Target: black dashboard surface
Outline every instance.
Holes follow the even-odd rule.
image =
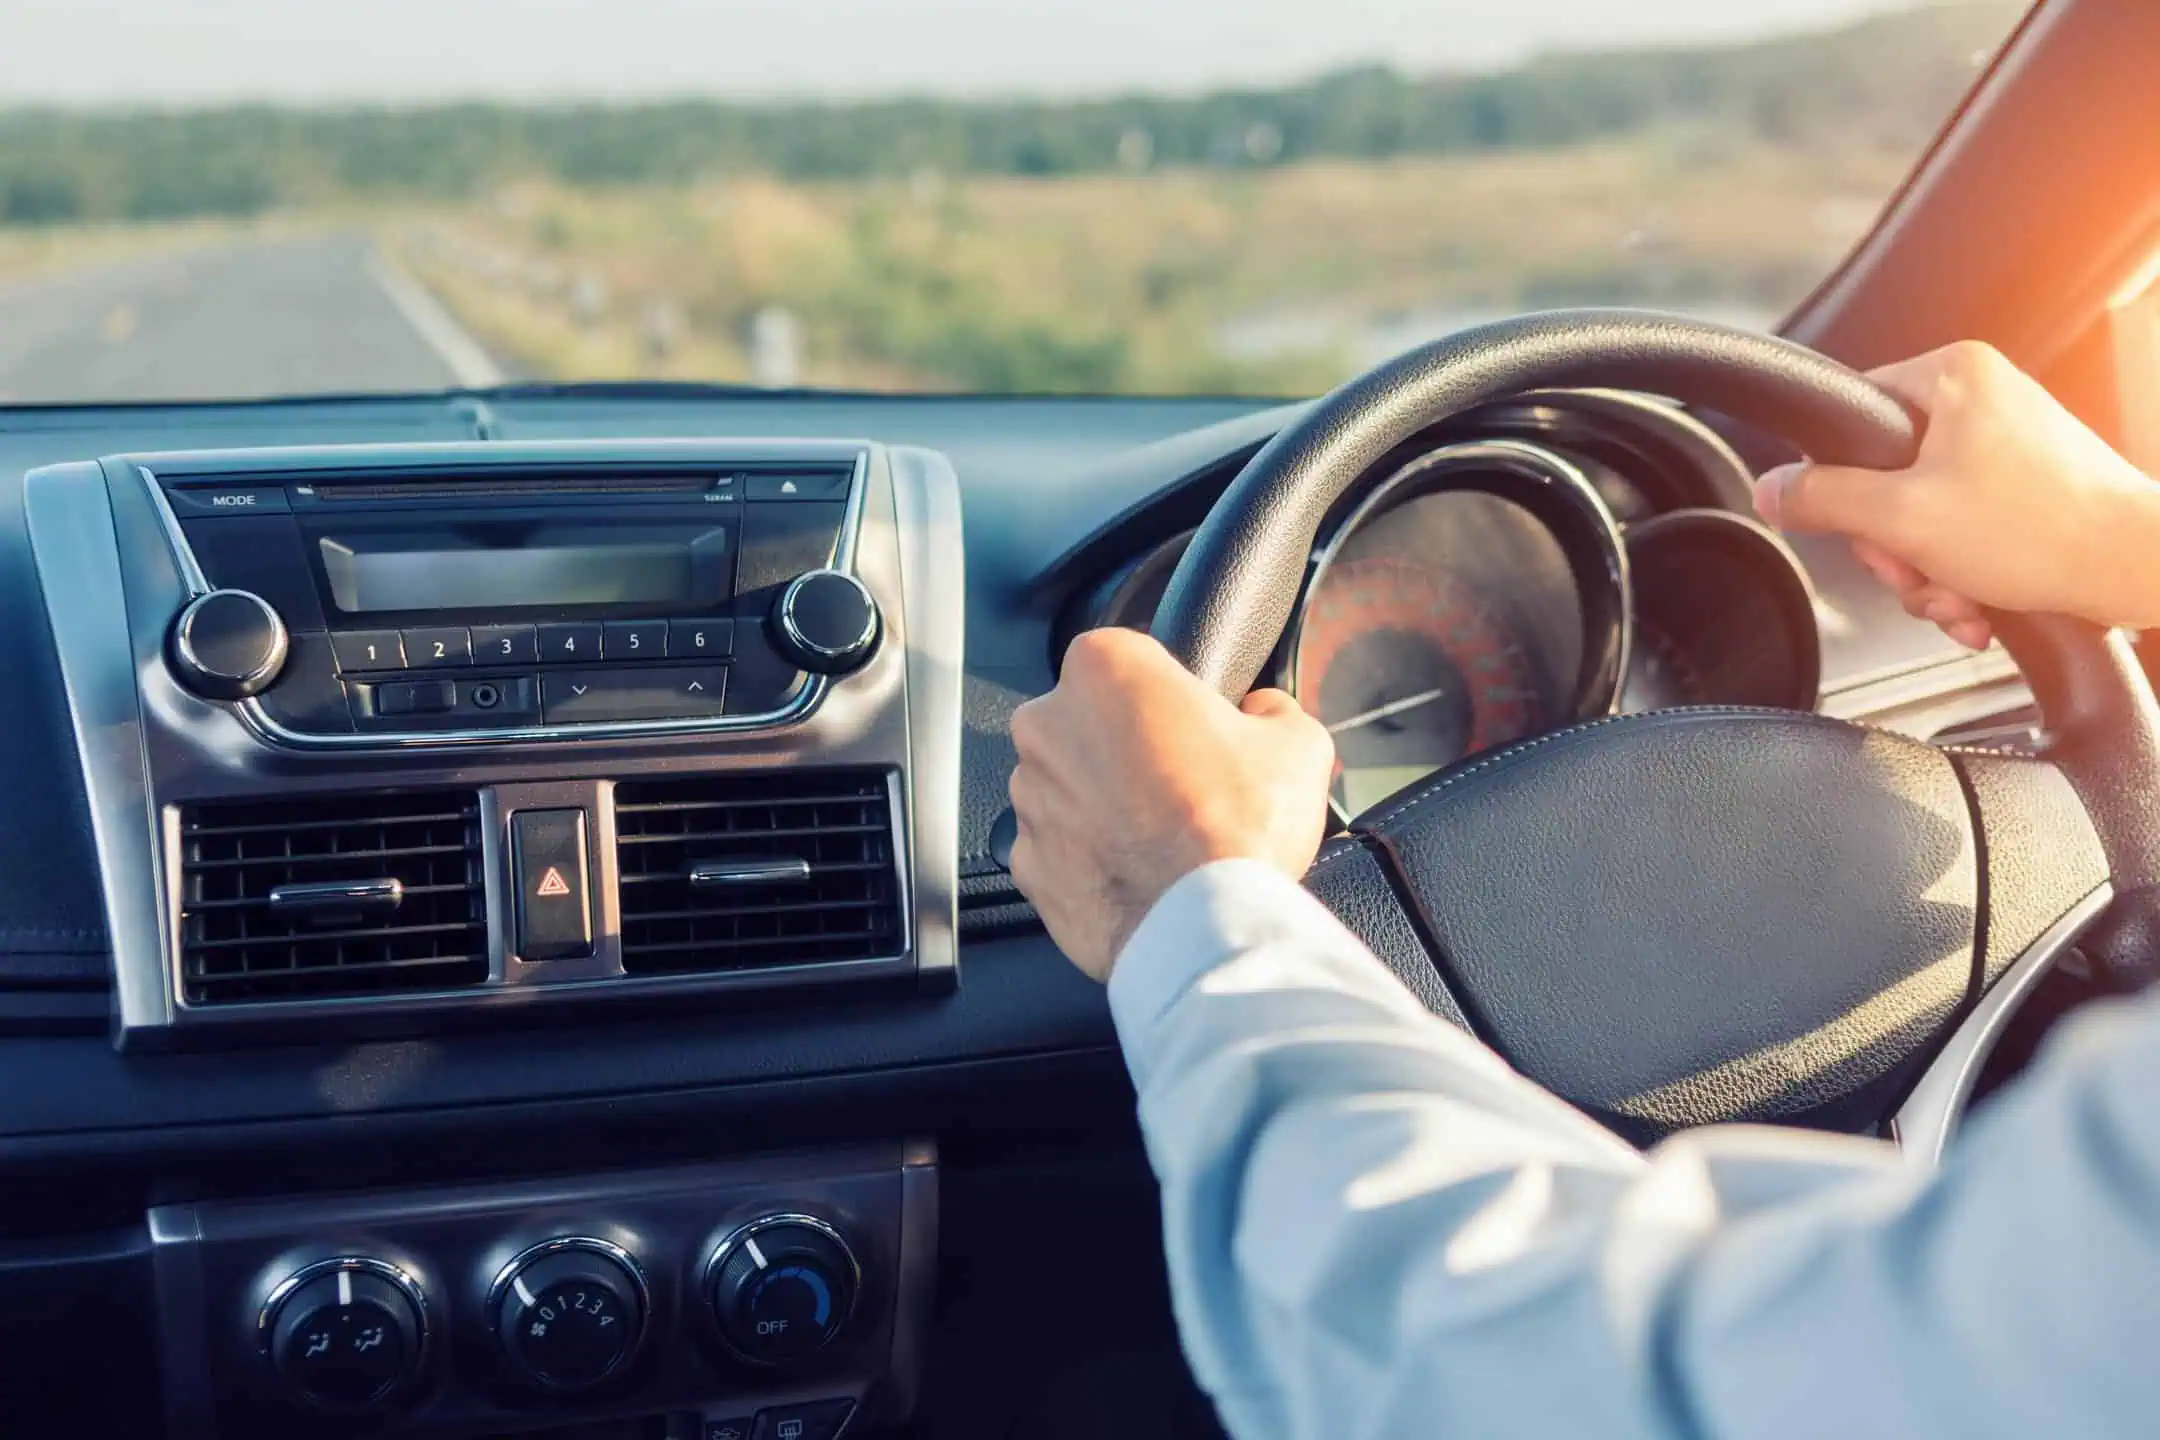
[[[529,1032],[479,1032],[359,1043],[274,1045],[218,1054],[118,1055],[94,1026],[59,1035],[31,1022],[0,1031],[0,1166],[56,1164],[101,1132],[120,1156],[243,1144],[234,1125],[324,1120],[356,1139],[362,1119],[483,1106],[503,1120],[566,1120],[572,1099],[625,1123],[628,1101],[673,1096],[723,1124],[804,1113],[812,1076],[864,1081],[907,1071],[950,1100],[971,1064],[1097,1050],[1110,1040],[1099,992],[1063,965],[1038,933],[968,940],[959,994],[942,999],[832,1003],[565,1027],[538,1055]],[[1283,412],[1239,400],[1032,399],[706,394],[495,399],[486,410],[489,437],[524,440],[645,436],[858,437],[938,448],[951,457],[962,485],[968,573],[961,869],[979,868],[1008,762],[1004,729],[1012,705],[1049,684],[1053,600],[1038,582],[1080,540],[1179,483],[1219,484],[1230,461],[1269,435]],[[86,1000],[106,966],[96,878],[66,711],[27,547],[20,476],[34,466],[125,451],[254,445],[473,439],[477,431],[470,401],[429,397],[248,405],[29,410],[0,414],[0,636],[1,778],[13,818],[0,829],[0,990],[70,985]],[[1826,682],[1928,656],[1945,643],[1876,595],[1835,546],[1803,550],[1832,617],[1824,632]],[[293,1137],[273,1129],[247,1144],[283,1143]]]

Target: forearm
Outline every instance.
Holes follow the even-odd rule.
[[[2105,1369],[2107,1316],[2146,1315],[2160,1289],[2160,1141],[2141,1101],[2160,1089],[2160,1008],[2139,1015],[2145,1047],[2114,1050],[2113,1067],[2073,1056],[1986,1119],[1943,1176],[1928,1177],[1880,1143],[1738,1127],[1698,1132],[1642,1156],[1517,1075],[1468,1036],[1433,1018],[1306,895],[1258,868],[1229,863],[1187,877],[1140,927],[1112,979],[1112,1002],[1140,1092],[1141,1118],[1162,1190],[1173,1289],[1190,1358],[1239,1440],[1503,1433],[1975,1436],[2091,1432],[2160,1402],[2150,1367]],[[2075,1399],[2055,1377],[2089,1374]]]

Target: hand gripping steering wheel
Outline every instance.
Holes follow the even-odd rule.
[[[1996,628],[2035,692],[2050,740],[2041,758],[1950,751],[1839,720],[1790,711],[1696,708],[1600,719],[1469,759],[1388,801],[1323,850],[1307,884],[1436,1010],[1469,1026],[1530,1076],[1638,1140],[1713,1120],[1769,1120],[1877,1134],[1895,1125],[1908,1145],[1938,1151],[2010,1006],[2073,941],[2126,968],[2150,954],[2154,928],[2136,902],[2160,874],[2160,708],[2125,638],[2059,617],[1995,617]],[[1250,689],[1289,623],[1316,535],[1331,507],[1381,456],[1436,421],[1480,403],[1548,386],[1638,388],[1713,408],[1779,433],[1822,462],[1895,470],[1912,459],[1921,425],[1895,398],[1852,370],[1787,341],[1673,317],[1630,311],[1561,311],[1469,329],[1402,356],[1325,396],[1251,459],[1199,528],[1170,582],[1152,631],[1194,673],[1234,700]]]

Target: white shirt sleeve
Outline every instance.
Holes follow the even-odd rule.
[[[2151,1434],[2160,1423],[2160,1008],[2116,1004],[2077,1022],[2012,1093],[1976,1117],[1939,1170],[1927,1170],[1883,1143],[1753,1127],[1702,1129],[1641,1154],[1522,1077],[1473,1038],[1433,1016],[1307,893],[1265,865],[1231,860],[1189,874],[1160,900],[1118,959],[1109,1001],[1140,1098],[1140,1118],[1162,1193],[1173,1296],[1190,1361],[1237,1440],[1358,1440],[1362,1437],[1956,1437]]]

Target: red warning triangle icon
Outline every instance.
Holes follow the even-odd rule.
[[[569,894],[569,888],[558,867],[550,866],[544,873],[535,891],[536,897],[557,897]]]

